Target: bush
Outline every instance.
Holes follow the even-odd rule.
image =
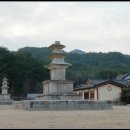
[[[130,88],[124,88],[126,89],[122,89],[121,97],[121,101],[125,103],[125,104],[129,104],[130,102]]]

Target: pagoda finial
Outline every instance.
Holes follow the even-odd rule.
[[[65,46],[61,44],[60,45],[60,41],[55,41],[52,45],[47,48],[51,48],[49,49],[54,50],[60,49],[60,50],[64,48]]]
[[[56,42],[54,43],[59,45],[60,43],[60,41],[54,41]]]

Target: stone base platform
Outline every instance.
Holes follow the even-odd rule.
[[[12,105],[13,104],[13,100],[0,100],[0,105]]]
[[[0,100],[10,100],[10,94],[0,94]]]
[[[13,100],[11,99],[10,98],[10,94],[0,94],[0,105],[8,105],[13,104]]]
[[[112,109],[112,105],[111,101],[95,101],[79,100],[24,100],[22,101],[13,101],[13,108],[20,109],[22,109],[30,111],[49,110],[97,110]]]
[[[75,93],[59,94],[55,93],[57,94],[46,94],[40,95],[36,97],[36,100],[78,100],[82,99],[82,96],[80,96]]]

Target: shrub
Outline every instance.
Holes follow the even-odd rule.
[[[126,89],[122,89],[121,97],[121,101],[125,103],[125,104],[129,104],[130,102],[130,88],[124,88]]]

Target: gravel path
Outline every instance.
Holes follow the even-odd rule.
[[[78,128],[111,128],[109,129],[116,128],[130,128],[130,106],[114,106],[112,110],[91,110],[71,111],[27,111],[23,110],[13,109],[11,105],[0,105],[0,129],[5,128],[24,128],[22,129],[29,128],[27,129],[34,128],[52,128],[54,129],[59,128],[57,129],[64,128],[68,129],[71,128],[75,129]]]

